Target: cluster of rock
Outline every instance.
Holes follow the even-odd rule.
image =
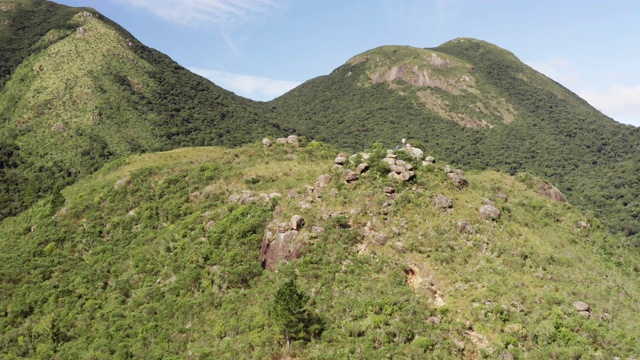
[[[359,179],[359,176],[368,171],[370,166],[367,162],[362,162],[357,165],[356,170],[345,170],[344,178],[347,183],[350,183]],[[341,169],[349,162],[353,163],[355,161],[356,155],[355,155],[348,159],[347,154],[341,153],[337,155],[334,161],[334,169]],[[369,157],[369,154],[361,153],[362,159],[366,161]]]
[[[582,301],[576,301],[572,304],[577,311],[580,315],[587,318],[591,316],[590,307],[586,302]]]
[[[457,188],[463,188],[468,186],[469,184],[462,171],[458,169],[453,169],[448,165],[443,169],[449,178]]]
[[[247,205],[251,203],[262,202],[268,202],[273,199],[278,198],[283,196],[280,193],[276,192],[268,194],[262,193],[256,194],[249,190],[245,190],[240,193],[231,194],[228,198],[228,202],[232,203],[236,203],[244,205]]]
[[[287,137],[278,138],[275,140],[277,145],[278,144],[289,144],[294,146],[297,147],[299,146],[299,137],[296,135],[290,135]],[[263,145],[266,147],[272,146],[273,142],[269,139],[265,137],[262,141]]]
[[[388,150],[386,157],[382,161],[389,165],[390,171],[388,175],[389,178],[395,180],[408,181],[415,178],[415,173],[412,165],[404,160],[398,159],[394,152],[392,150]]]

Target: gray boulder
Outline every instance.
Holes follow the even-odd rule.
[[[492,205],[484,205],[479,210],[480,214],[483,219],[497,220],[500,218],[501,214],[499,210],[495,207]]]

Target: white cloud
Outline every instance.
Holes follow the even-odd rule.
[[[240,74],[236,74],[214,70],[210,70],[197,68],[189,68],[189,70],[210,80],[220,87],[233,92],[241,96],[255,100],[262,101],[269,101],[285,93],[301,84],[300,82],[279,80]]]
[[[118,0],[119,2],[150,11],[157,16],[169,21],[178,23],[184,25],[194,25],[205,22],[228,26],[234,23],[242,21],[252,17],[257,14],[266,13],[270,8],[279,7],[278,0],[164,0]]]
[[[586,88],[578,91],[578,95],[582,97],[597,109],[611,117],[615,120],[636,126],[640,126],[640,84],[632,86],[627,86],[615,84],[605,89]]]
[[[587,84],[584,78],[578,69],[569,62],[563,59],[554,59],[544,62],[527,62],[528,65],[552,79],[560,83],[574,92],[604,114],[619,122],[636,126],[640,126],[640,84],[631,86],[618,84],[605,84],[600,87],[596,87],[591,84]]]
[[[581,77],[579,72],[574,65],[573,67],[570,62],[564,59],[556,58],[551,60],[543,62],[526,62],[526,64],[550,78],[568,88],[574,89],[580,86],[581,81]]]

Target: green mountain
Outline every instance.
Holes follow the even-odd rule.
[[[631,358],[638,355],[640,323],[635,321],[640,290],[640,256],[624,236],[610,235],[595,217],[539,194],[540,181],[530,175],[510,176],[491,171],[462,173],[441,162],[423,165],[401,150],[392,162],[382,146],[369,151],[369,171],[356,167],[367,156],[357,155],[340,167],[333,164],[338,151],[326,144],[303,143],[266,146],[259,143],[233,149],[217,147],[189,148],[127,157],[105,165],[101,170],[0,224],[0,351],[4,358],[109,359],[113,358],[318,359],[353,358],[504,358]],[[412,165],[414,178],[406,182],[388,177],[390,169]],[[480,209],[500,211],[488,217]]]
[[[268,121],[268,113],[261,104],[239,97],[188,71],[163,54],[144,46],[123,29],[93,10],[67,7],[43,0],[14,0],[0,2],[0,179],[0,219],[19,213],[39,198],[96,170],[107,161],[134,153],[164,150],[187,146],[218,145],[236,146],[266,136],[280,133],[279,126]]]
[[[282,120],[310,138],[331,143],[339,147],[356,151],[378,140],[393,148],[404,138],[440,157],[465,169],[493,169],[512,174],[528,171],[551,181],[566,194],[570,202],[596,214],[609,226],[630,236],[640,233],[640,129],[620,124],[606,117],[570,91],[519,61],[513,54],[489,43],[472,39],[456,39],[431,50],[402,46],[385,46],[368,51],[354,57],[328,75],[310,80],[270,103]]]

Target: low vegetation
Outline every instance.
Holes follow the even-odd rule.
[[[136,155],[107,164],[95,174],[60,192],[44,199],[27,211],[0,224],[0,351],[7,358],[39,357],[48,358],[238,358],[367,358],[482,357],[523,358],[623,358],[637,355],[640,326],[634,320],[639,289],[640,256],[624,237],[609,235],[597,219],[570,206],[540,197],[529,175],[509,176],[494,172],[466,173],[469,187],[456,188],[438,163],[424,167],[414,162],[416,179],[406,182],[390,181],[383,167],[374,167],[351,183],[344,182],[344,170],[332,166],[338,151],[319,142],[300,146],[254,144],[235,149],[213,148],[188,148],[161,153]],[[294,241],[302,247],[301,258],[277,264],[273,272],[262,269],[259,257],[268,224],[287,223],[294,214],[305,219]],[[499,220],[483,220],[477,209],[490,202],[503,213]],[[589,318],[581,315],[572,304],[582,300],[590,306]],[[317,176],[331,173],[332,179],[326,187],[315,186]],[[449,197],[453,207],[435,207],[437,196]],[[233,195],[256,194],[254,200],[235,202]],[[468,228],[459,230],[460,221],[468,222]],[[276,194],[267,199],[258,194]]]

